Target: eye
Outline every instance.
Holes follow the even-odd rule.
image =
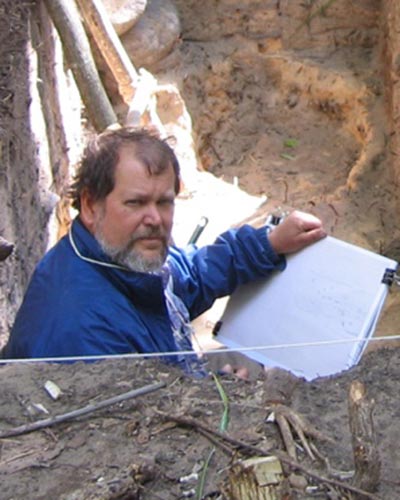
[[[135,207],[139,207],[143,205],[143,200],[137,199],[130,199],[125,202],[125,204],[128,206]]]
[[[174,206],[175,202],[175,199],[173,198],[165,198],[160,200],[159,199],[158,205],[161,206],[165,207]]]

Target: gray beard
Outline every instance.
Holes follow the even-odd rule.
[[[132,249],[131,247],[136,238],[132,238],[125,247],[114,247],[110,245],[105,241],[100,229],[96,228],[95,237],[104,253],[115,263],[128,269],[135,272],[146,273],[152,273],[160,270],[166,259],[167,255],[167,247],[158,257],[151,259],[146,259],[138,252]]]

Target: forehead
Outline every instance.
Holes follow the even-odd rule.
[[[121,148],[119,152],[119,156],[115,172],[115,181],[119,184],[124,183],[131,186],[134,184],[138,185],[151,180],[155,182],[163,181],[163,183],[170,183],[174,184],[175,179],[175,175],[173,167],[169,162],[165,162],[161,165],[151,158],[151,154],[144,157],[138,154],[133,145],[128,145]],[[157,163],[151,163],[152,160]]]

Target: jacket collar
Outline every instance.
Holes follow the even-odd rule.
[[[114,264],[110,258],[102,251],[101,247],[93,235],[86,228],[78,217],[73,222],[70,231],[69,238],[69,242],[76,256],[80,259],[86,262],[89,266],[93,266],[109,280],[113,282],[125,295],[129,294],[133,301],[148,305],[164,304],[164,283],[166,282],[164,274],[168,272],[168,267],[163,268],[163,273],[143,273],[135,272],[121,266]]]

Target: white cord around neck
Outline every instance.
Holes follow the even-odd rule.
[[[76,255],[82,260],[90,263],[99,265],[104,267],[113,268],[125,271],[129,271],[129,269],[125,267],[115,264],[101,261],[87,257],[83,256],[79,251],[73,237],[72,232],[72,228],[70,228],[68,234],[71,245]]]

